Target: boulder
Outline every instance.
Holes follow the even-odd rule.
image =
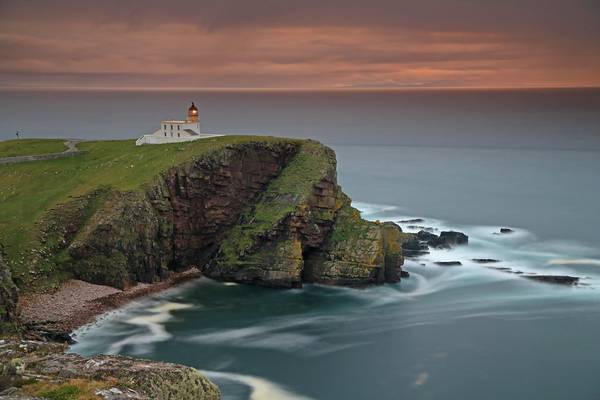
[[[439,239],[441,243],[451,246],[468,244],[468,236],[461,232],[451,231],[442,231],[440,234]]]

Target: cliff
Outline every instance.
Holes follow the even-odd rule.
[[[300,287],[305,282],[358,286],[367,284],[399,281],[402,262],[400,231],[397,225],[363,221],[337,183],[335,153],[318,142],[261,137],[234,137],[230,136],[182,144],[134,147],[127,142],[102,142],[84,143],[86,154],[73,159],[48,161],[36,168],[15,166],[12,174],[22,178],[9,202],[26,201],[36,181],[51,176],[46,168],[60,168],[61,175],[70,169],[80,179],[60,182],[38,216],[23,215],[29,226],[0,225],[10,231],[0,234],[0,243],[5,243],[10,266],[17,284],[26,290],[44,288],[70,277],[121,288],[140,282],[157,282],[176,272],[195,266],[211,278],[276,287]]]

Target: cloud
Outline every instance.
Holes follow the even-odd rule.
[[[167,2],[148,0],[142,3],[128,0],[96,2],[57,0],[52,2],[32,1],[0,1],[0,85],[122,85],[125,81],[135,86],[270,87],[339,87],[600,85],[600,57],[595,49],[600,47],[600,7],[593,1],[581,0],[570,2],[547,0],[542,10],[533,0],[513,1],[424,0],[417,2],[382,0],[305,0],[301,2],[285,2],[277,0],[178,0]]]

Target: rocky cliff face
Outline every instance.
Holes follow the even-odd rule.
[[[304,282],[356,285],[399,281],[402,260],[398,226],[364,221],[337,184],[335,155],[331,149],[312,141],[261,142],[257,141],[228,146],[183,165],[172,168],[159,176],[142,191],[119,192],[104,188],[77,200],[55,211],[45,224],[52,227],[45,235],[54,245],[54,261],[68,266],[77,277],[95,283],[106,284],[121,288],[138,281],[151,282],[163,279],[171,272],[197,266],[210,278],[277,287],[299,287]],[[70,215],[68,224],[62,220],[66,214]]]

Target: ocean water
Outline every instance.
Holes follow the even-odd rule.
[[[597,231],[600,221],[600,90],[517,91],[331,92],[31,92],[0,92],[0,138],[10,138],[18,128],[24,137],[132,138],[151,131],[161,118],[182,116],[190,100],[199,105],[203,129],[209,132],[253,133],[314,138],[332,146],[338,155],[338,179],[366,219],[399,221],[423,217],[422,225],[436,230],[457,229],[469,234],[469,246],[437,251],[405,264],[412,277],[399,283],[360,290],[312,285],[299,290],[273,290],[202,279],[129,305],[76,332],[78,342],[71,350],[80,354],[117,353],[182,363],[202,370],[220,385],[226,399],[600,399],[600,346],[600,244]],[[564,287],[538,283],[472,262],[474,258],[498,258],[498,266],[528,273],[564,274],[582,277],[579,287]],[[434,261],[462,261],[462,266],[440,267]],[[501,226],[513,228],[514,234],[497,235]],[[415,229],[412,223],[400,223],[407,232]]]

